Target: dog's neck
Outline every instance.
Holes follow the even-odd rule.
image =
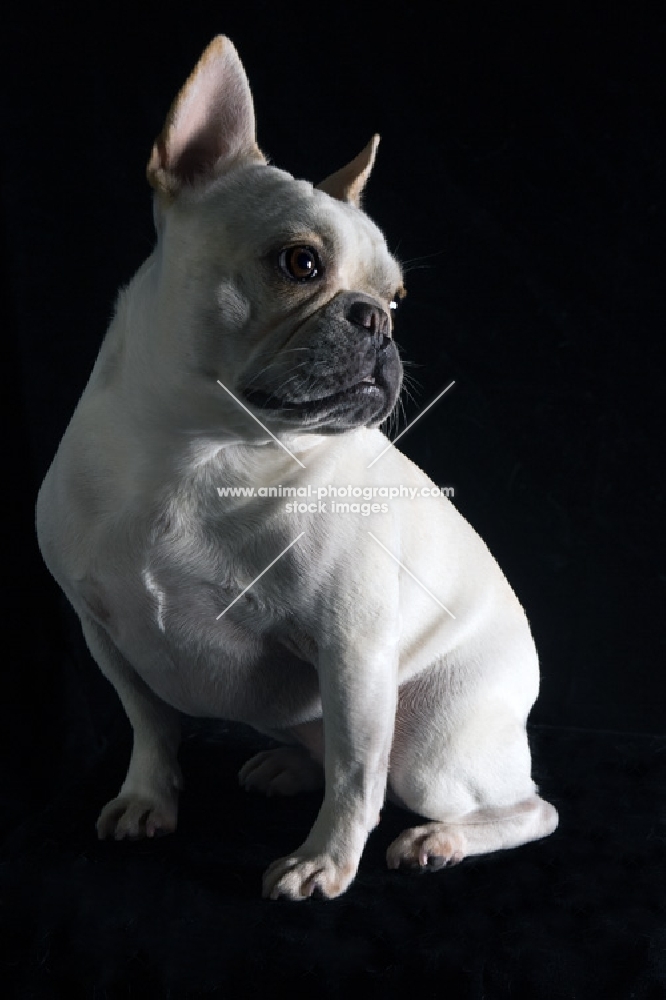
[[[198,381],[173,362],[168,353],[169,339],[157,328],[156,319],[159,314],[159,283],[162,278],[158,246],[118,297],[115,316],[108,330],[85,394],[109,394],[114,400],[114,430],[127,441],[128,461],[144,480],[180,480],[212,474],[229,482],[286,481],[293,473],[309,462],[309,457],[322,453],[334,439],[328,436],[311,433],[280,434],[284,448],[268,435],[246,410],[228,397],[212,375],[203,389],[200,375]]]

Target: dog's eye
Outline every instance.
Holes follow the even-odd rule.
[[[282,250],[279,256],[279,265],[283,272],[292,280],[302,282],[316,277],[321,272],[321,265],[317,253],[313,248],[306,246],[293,246]]]

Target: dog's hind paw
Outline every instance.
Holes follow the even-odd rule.
[[[402,867],[414,870],[433,870],[454,865],[462,861],[465,855],[465,841],[461,833],[442,824],[435,822],[406,830],[389,846],[387,853],[387,864],[390,869],[397,869]]]
[[[262,792],[270,797],[277,795],[287,796],[317,789],[323,786],[323,771],[321,766],[311,758],[307,751],[298,747],[288,746],[262,752],[252,757],[239,771],[239,782],[246,790]]]

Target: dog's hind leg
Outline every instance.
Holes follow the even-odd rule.
[[[558,816],[553,806],[536,795],[509,807],[478,809],[452,822],[431,822],[405,830],[390,846],[387,852],[387,863],[389,868],[437,869],[455,864],[467,857],[513,847],[547,836],[557,828]]]
[[[387,850],[388,867],[441,868],[461,861],[465,857],[510,848],[547,836],[557,828],[558,814],[552,805],[540,798],[531,776],[531,759],[525,724],[529,698],[520,699],[507,683],[488,691],[482,685],[468,692],[457,690],[444,668],[408,683],[400,692],[389,774],[390,798],[429,821],[404,831]]]
[[[290,745],[258,753],[244,764],[239,773],[239,782],[246,790],[262,792],[268,796],[286,796],[322,788],[324,783],[323,760],[323,724],[321,719],[299,724],[283,732],[271,732],[272,736]]]
[[[246,762],[239,772],[239,783],[248,791],[262,792],[268,796],[288,796],[323,787],[324,779],[322,766],[312,759],[306,750],[297,746],[287,746],[260,752]]]

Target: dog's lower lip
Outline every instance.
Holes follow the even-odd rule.
[[[284,400],[262,390],[252,390],[245,393],[247,399],[254,405],[262,409],[285,410],[301,410],[311,408],[315,408],[320,405],[329,405],[336,401],[342,401],[356,395],[381,395],[382,391],[381,385],[378,385],[376,377],[368,374],[357,383],[347,388],[318,399],[299,401]]]

